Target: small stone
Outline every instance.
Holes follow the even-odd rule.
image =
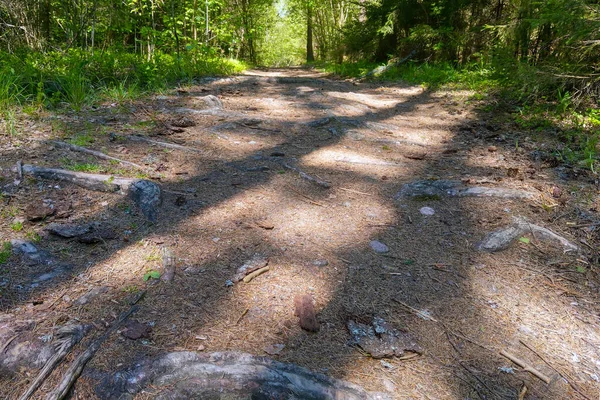
[[[316,260],[312,263],[314,266],[321,267],[327,266],[329,264],[327,260],[323,259],[321,260]]]
[[[154,222],[156,221],[158,214],[158,208],[162,202],[161,191],[159,186],[153,182],[146,180],[139,180],[132,184],[129,189],[129,195],[141,210],[144,215],[149,221]]]
[[[497,151],[497,147],[495,146],[489,146],[488,148],[488,152],[495,152]]]
[[[369,242],[369,244],[373,251],[375,251],[377,253],[385,253],[389,252],[389,247],[383,243],[379,241],[375,240]]]
[[[285,345],[283,344],[275,344],[271,345],[268,345],[263,348],[263,349],[267,354],[272,355],[279,355],[285,347]]]
[[[235,285],[234,284],[232,280],[228,280],[225,282],[225,286],[227,287],[231,287]]]
[[[435,210],[433,208],[429,207],[423,207],[420,209],[420,213],[423,215],[427,216],[431,216],[435,214]]]
[[[32,221],[37,221],[42,220],[49,216],[53,215],[56,211],[54,205],[49,203],[44,202],[42,203],[34,203],[29,205],[25,210],[27,220]]]
[[[316,332],[320,329],[320,325],[316,317],[316,311],[313,302],[312,296],[308,294],[298,295],[294,298],[295,311],[295,315],[299,318],[299,323],[301,328],[308,331]]]
[[[553,186],[552,189],[552,196],[555,198],[560,198],[562,194],[562,192],[561,188],[557,186]]]
[[[148,338],[151,331],[151,327],[145,324],[140,323],[136,320],[129,320],[125,328],[121,333],[125,337],[129,339],[136,340],[142,338]]]
[[[204,351],[206,347],[204,345],[200,345],[197,347],[197,351]]]

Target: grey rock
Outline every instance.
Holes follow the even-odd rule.
[[[147,219],[152,222],[156,222],[159,207],[162,201],[161,191],[159,186],[153,182],[146,180],[140,180],[133,182],[129,188],[129,195],[138,206]]]
[[[24,261],[31,265],[52,265],[56,263],[56,262],[50,253],[44,250],[38,249],[32,242],[18,239],[13,239],[15,240],[11,240],[12,249],[14,253],[23,257]]]
[[[116,232],[112,229],[108,227],[101,227],[96,229],[95,229],[90,232],[83,235],[77,237],[77,241],[81,243],[89,244],[102,243],[108,240],[112,240],[118,237],[117,236]]]
[[[69,224],[51,223],[44,229],[54,235],[59,236],[65,238],[71,238],[83,235],[93,230],[94,228],[93,224],[83,224],[79,225],[75,224]]]
[[[268,358],[235,352],[200,353],[192,352],[173,352],[151,359],[142,360],[125,369],[110,374],[97,385],[95,391],[99,399],[131,399],[145,389],[152,387],[154,399],[244,399],[334,399],[357,400],[382,400],[391,398],[385,394],[368,392],[355,384],[327,377],[295,365],[277,362]]]
[[[379,241],[375,240],[369,242],[369,244],[372,250],[376,252],[381,254],[389,252],[389,247],[383,243]]]
[[[381,318],[375,317],[370,325],[360,323],[350,320],[346,324],[351,336],[351,343],[358,346],[373,357],[377,359],[384,358],[389,358],[395,356],[399,357],[404,355],[406,351],[421,354],[423,350],[409,333],[400,331],[394,328]]]
[[[100,286],[102,287],[96,287],[92,289],[85,294],[81,296],[73,302],[73,304],[78,305],[84,305],[88,303],[96,297],[100,295],[101,294],[106,293],[109,289],[109,288],[105,286]]]
[[[217,109],[221,109],[223,108],[223,104],[221,100],[217,97],[213,95],[209,95],[205,96],[202,96],[195,98],[205,103],[208,107]]]
[[[324,267],[328,265],[330,263],[327,260],[323,259],[319,260],[317,260],[313,261],[312,265],[319,267]]]
[[[19,254],[28,265],[39,265],[52,267],[51,270],[36,276],[32,277],[32,286],[34,287],[42,283],[64,275],[72,269],[72,265],[61,263],[48,252],[38,248],[31,241],[17,240],[12,240],[11,243],[14,254]]]
[[[429,207],[423,207],[420,209],[420,213],[423,215],[428,216],[432,216],[435,214],[435,210],[433,208]]]

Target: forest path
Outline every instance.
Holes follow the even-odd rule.
[[[3,286],[2,305],[9,318],[35,321],[37,336],[52,333],[56,326],[74,318],[102,329],[138,294],[146,290],[135,319],[152,330],[137,341],[113,335],[89,365],[95,370],[112,371],[140,358],[170,351],[242,351],[299,365],[399,399],[517,398],[525,384],[528,398],[560,399],[579,398],[574,388],[592,399],[599,396],[600,354],[598,275],[590,248],[595,232],[590,230],[597,193],[586,174],[549,164],[528,132],[517,131],[509,122],[490,114],[472,92],[430,92],[416,86],[336,80],[318,72],[302,69],[251,70],[242,76],[211,79],[142,101],[105,104],[77,115],[65,114],[23,119],[23,128],[32,133],[0,146],[0,163],[6,195],[0,227],[0,241],[41,235],[37,245],[73,267],[67,275],[32,288],[31,279],[49,268],[12,256]],[[27,164],[150,178],[160,183],[164,195],[157,222],[150,224],[124,196],[94,192],[66,183],[57,184],[25,179],[14,185],[11,168],[19,160]],[[389,354],[384,333],[353,345],[348,324],[376,325],[377,317],[387,321],[392,337],[406,331],[419,345],[418,356],[370,358],[376,349]],[[513,225],[516,217],[547,228],[582,247],[574,252],[529,226],[516,232],[507,248],[495,252],[479,251],[477,246],[490,232]],[[81,224],[95,222],[115,233],[91,245],[50,235],[45,230],[50,222]],[[319,332],[301,330],[294,312],[294,297],[307,294],[315,300]],[[50,140],[66,140],[142,166],[140,171],[56,146]],[[253,259],[267,258],[270,270],[247,283],[232,281],[239,266]],[[500,355],[504,349],[550,377],[548,385]],[[14,398],[27,384],[22,375],[3,379],[2,397]],[[142,279],[149,270],[170,276],[162,262],[165,252],[175,259],[174,278],[166,280]],[[88,399],[96,382],[90,374],[79,381],[75,393]],[[66,211],[33,218],[45,204]],[[84,302],[79,297],[94,290],[95,294]],[[18,219],[25,229],[11,228]]]

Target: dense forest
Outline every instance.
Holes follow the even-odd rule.
[[[409,65],[443,65],[449,68],[484,68],[502,78],[505,86],[513,85],[528,96],[540,97],[549,95],[560,98],[593,100],[598,93],[600,74],[600,3],[595,0],[235,0],[3,0],[0,4],[0,47],[2,54],[5,93],[10,85],[9,76],[22,82],[20,95],[52,97],[57,75],[84,74],[88,82],[102,85],[113,84],[157,87],[207,73],[235,73],[247,65],[280,66],[298,65],[306,61],[329,64],[337,73],[358,74],[350,65],[410,61]]]

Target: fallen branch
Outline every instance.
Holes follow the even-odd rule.
[[[528,364],[524,361],[509,353],[504,350],[500,350],[500,354],[513,362],[519,366],[525,371],[530,373],[538,378],[547,384],[551,383],[550,382],[550,378],[545,375],[541,372],[536,369],[532,366]]]
[[[115,161],[125,166],[129,166],[140,169],[144,170],[146,168],[137,164],[104,154],[104,153],[83,147],[60,141],[51,141],[55,146],[73,151],[92,155],[99,158],[111,161]]]
[[[522,340],[519,340],[521,344],[527,348],[540,358],[543,362],[547,365],[563,378],[579,395],[588,400],[592,400],[589,397],[582,393],[576,385],[572,381],[574,380],[570,377],[566,376],[558,370],[552,365],[543,357],[541,355],[536,349]]]
[[[130,135],[125,137],[129,140],[134,141],[146,142],[154,145],[172,149],[197,153],[202,153],[202,151],[198,149],[190,147],[177,144],[159,141],[153,140],[143,136],[135,135]]]
[[[307,201],[312,204],[323,207],[325,207],[327,206],[323,204],[315,201],[309,197],[301,193],[290,187],[289,188],[289,189],[306,200]]]
[[[358,194],[369,196],[372,196],[372,194],[359,191],[351,189],[341,187],[338,189],[345,191]]]
[[[59,339],[55,345],[55,349],[56,353],[47,361],[45,365],[31,385],[28,388],[19,398],[19,400],[28,400],[43,383],[52,372],[54,369],[71,350],[85,335],[89,329],[89,326],[81,325],[68,325],[59,329],[58,334]]]
[[[117,321],[101,336],[97,339],[80,355],[77,358],[65,373],[60,383],[56,386],[54,390],[46,396],[46,400],[61,400],[65,398],[73,385],[81,374],[86,364],[90,361],[101,346],[108,338],[130,315],[137,311],[138,307],[133,305],[127,312],[123,313]]]
[[[281,164],[285,168],[293,171],[298,173],[300,177],[313,183],[324,188],[330,188],[331,184],[320,179],[312,176],[306,173],[297,167],[294,166],[285,162]]]
[[[267,266],[266,267],[259,269],[249,274],[243,278],[243,282],[245,283],[249,283],[251,281],[256,277],[270,270],[270,268],[271,267]]]
[[[138,179],[124,178],[119,178],[109,175],[77,172],[60,169],[48,168],[29,165],[23,165],[23,172],[37,178],[51,180],[66,181],[91,190],[107,192],[117,192],[119,191],[126,192],[129,188]]]

